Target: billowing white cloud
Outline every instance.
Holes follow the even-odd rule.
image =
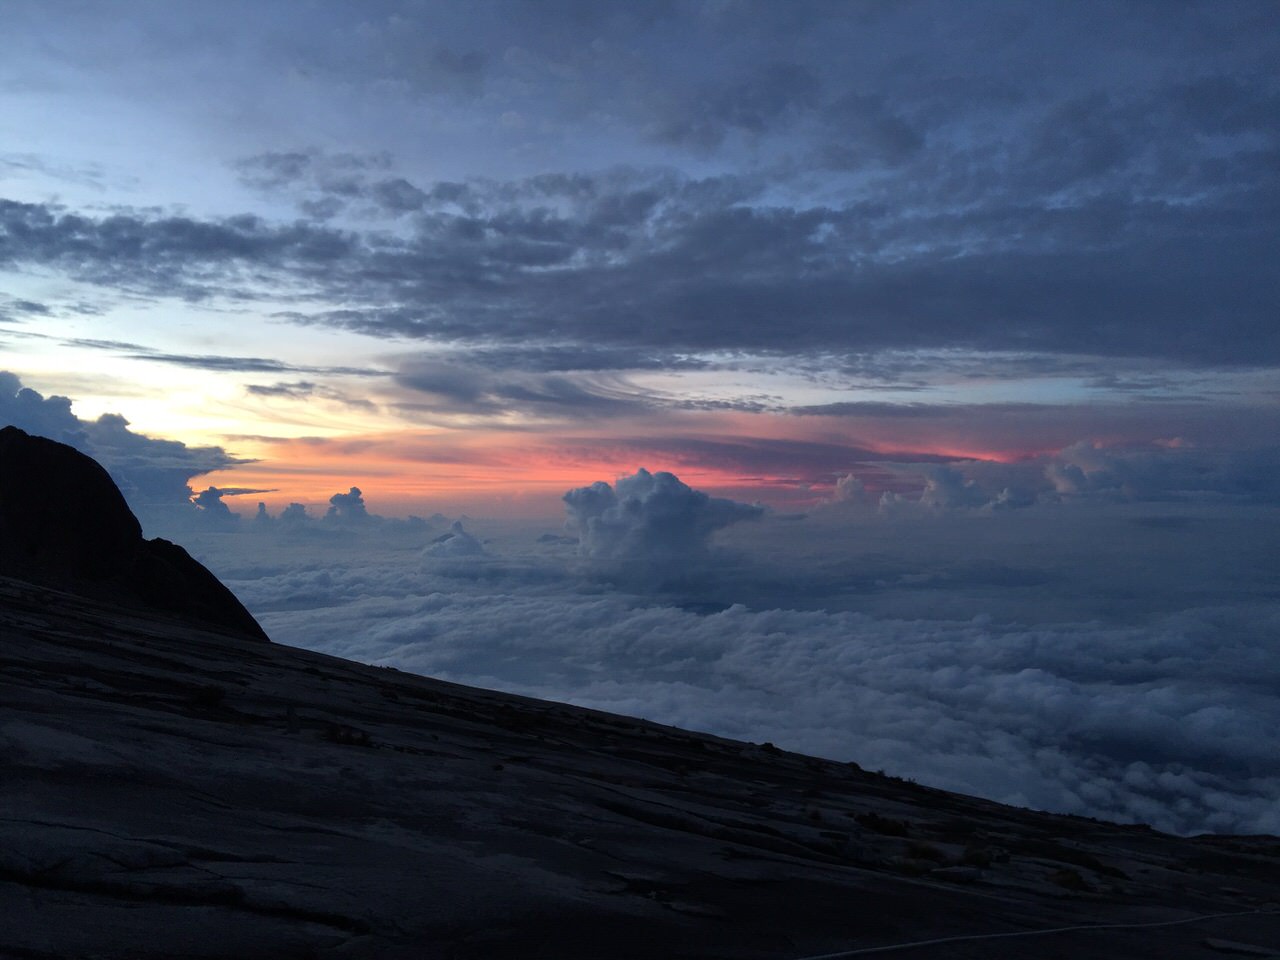
[[[675,573],[705,555],[710,536],[718,530],[743,520],[757,519],[764,514],[762,507],[707,495],[690,487],[668,472],[651,473],[642,467],[635,475],[619,478],[614,486],[602,481],[568,491],[564,496],[569,527],[579,535],[579,554],[594,561],[633,567],[639,566],[666,573]]]
[[[454,521],[447,532],[435,538],[423,551],[423,556],[433,558],[450,558],[479,557],[485,554],[484,546],[478,539],[467,532],[460,521]]]
[[[232,512],[223,499],[225,492],[214,486],[210,486],[192,498],[192,502],[201,512],[202,516],[214,521],[230,523],[238,520],[238,516]]]
[[[363,522],[370,518],[361,490],[353,485],[347,493],[337,493],[329,498],[330,506],[326,514],[326,519],[345,522]]]
[[[1030,506],[1034,504],[1082,500],[1118,502],[1280,502],[1280,447],[1270,446],[1226,450],[1200,448],[1177,439],[1137,445],[1105,445],[1092,441],[1080,441],[1055,452],[1011,463],[976,460],[958,460],[948,464],[892,465],[894,469],[924,479],[918,495],[888,491],[880,497],[879,508],[885,515],[904,516],[913,512],[938,514],[953,511],[992,511]],[[860,490],[853,475],[837,480],[834,502],[850,502],[849,493]]]
[[[865,485],[856,475],[850,473],[837,478],[830,501],[835,504],[863,505],[873,500]]]
[[[988,503],[990,499],[987,493],[974,481],[966,478],[956,469],[940,465],[929,470],[920,500],[923,506],[938,509],[962,507],[979,507]]]

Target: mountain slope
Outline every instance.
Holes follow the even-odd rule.
[[[1151,923],[1222,913],[1246,914],[1174,926],[1101,930],[961,943],[908,956],[1205,958],[1220,955],[1206,940],[1280,945],[1280,842],[1273,838],[1173,838],[1147,830],[1024,811],[873,775],[844,765],[581,709],[464,687],[193,627],[188,623],[7,578],[0,581],[0,746],[7,761],[0,786],[0,957],[344,957],[485,958],[690,957],[795,958],[906,941],[1107,923]]]

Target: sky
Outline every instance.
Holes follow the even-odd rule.
[[[1280,769],[1253,746],[1277,718],[1280,431],[1280,10],[1271,2],[584,2],[185,2],[3,0],[0,26],[0,420],[77,445],[110,469],[150,533],[181,540],[235,586],[275,638],[364,659],[812,750],[994,797],[1193,830],[1277,829]]]

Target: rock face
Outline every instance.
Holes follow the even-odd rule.
[[[1238,953],[1275,957],[1280,943],[1280,839],[1272,837],[1169,837],[1147,829],[1025,811],[879,776],[853,766],[560,704],[475,689],[117,610],[106,603],[0,577],[0,957],[4,960],[538,960],[792,960],[857,951],[921,960],[1081,960],[1211,960],[1226,942]],[[904,942],[974,938],[897,953]]]
[[[181,547],[162,539],[144,540],[139,523],[107,472],[95,461],[71,447],[9,426],[0,429],[0,573],[13,577],[131,606],[142,606],[178,616],[203,625],[267,640],[266,634],[234,595]]]

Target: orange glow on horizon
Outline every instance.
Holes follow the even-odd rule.
[[[685,462],[671,464],[671,458],[651,450],[635,451],[620,440],[615,449],[575,451],[571,442],[549,448],[542,439],[532,443],[527,436],[505,437],[506,443],[472,438],[440,451],[438,458],[425,457],[423,449],[433,439],[414,434],[389,434],[376,437],[349,438],[325,442],[274,442],[260,452],[258,461],[199,477],[192,485],[259,489],[273,492],[230,498],[228,502],[241,513],[260,500],[274,513],[292,501],[323,508],[333,494],[358,486],[372,509],[392,515],[427,510],[492,507],[502,512],[559,512],[561,495],[568,490],[600,480],[611,482],[642,467],[675,472],[683,481],[701,490],[758,487],[763,491],[790,483],[783,477],[745,477],[739,472]]]
[[[690,486],[713,493],[730,491],[780,505],[814,504],[828,496],[837,477],[851,472],[865,476],[869,490],[902,488],[891,468],[874,468],[877,458],[905,463],[936,458],[1013,463],[1049,452],[1042,441],[1030,447],[938,436],[942,425],[859,422],[856,437],[849,422],[732,412],[683,414],[647,420],[610,421],[564,433],[553,431],[482,429],[439,431],[409,430],[331,438],[244,440],[236,452],[258,460],[198,478],[194,485],[270,490],[228,500],[242,514],[260,499],[274,513],[292,501],[323,509],[332,495],[359,486],[372,510],[387,515],[441,511],[539,515],[558,513],[563,492],[599,480],[612,482],[641,468],[672,471]]]

